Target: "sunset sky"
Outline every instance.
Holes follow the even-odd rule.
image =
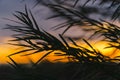
[[[7,44],[8,40],[12,39],[11,38],[11,35],[14,33],[8,30],[4,30],[2,29],[6,27],[6,24],[14,24],[12,23],[11,22],[4,19],[4,18],[13,19],[14,21],[15,17],[13,17],[12,13],[14,13],[16,11],[23,10],[24,8],[25,3],[27,3],[29,6],[31,2],[30,1],[30,0],[28,1],[30,2],[22,2],[22,0],[0,0],[0,63],[5,63],[7,60],[6,56],[10,53],[11,53],[15,52],[12,50],[14,50],[13,46],[11,46]]]
[[[27,6],[27,7],[31,8],[32,12],[37,16],[41,14],[46,14],[44,10],[36,7],[37,8],[33,8],[33,6],[36,4],[31,0],[27,0],[23,2],[21,1],[23,0],[0,0],[0,63],[5,63],[10,60],[7,58],[8,54],[10,54],[16,52],[15,47],[7,44],[9,42],[7,41],[12,39],[11,35],[15,33],[13,32],[11,32],[13,31],[2,29],[6,27],[6,24],[15,24],[10,21],[5,19],[4,18],[12,19],[10,20],[16,20],[16,19],[12,14],[16,12],[14,11],[24,11],[25,3]],[[46,24],[46,22],[42,19],[46,17],[44,16],[39,16],[39,18],[35,18],[41,22],[37,23],[40,24],[44,25],[42,28],[48,30],[49,30],[51,24],[51,27],[53,22],[54,21],[49,21],[48,23],[50,24]],[[17,56],[16,58],[15,56],[15,60],[19,61],[17,62],[21,62],[25,63],[23,62],[28,62],[28,57],[26,60],[26,57]],[[37,56],[35,55],[36,57],[32,59],[35,61],[38,59],[36,58],[39,54]],[[38,10],[42,11],[40,14],[38,11]],[[56,34],[55,33],[51,31],[51,33],[52,33]],[[49,28],[48,26],[44,26],[47,25],[49,25]],[[32,57],[34,57],[33,55]],[[21,60],[22,58],[22,62]]]
[[[50,32],[51,34],[52,32],[55,36],[57,34],[53,31],[49,29],[54,25],[58,23],[53,20],[46,21],[43,19],[47,16],[39,16],[40,15],[47,14],[49,13],[45,12],[43,8],[33,8],[33,6],[35,3],[31,1],[33,0],[28,0],[24,2],[21,1],[23,0],[0,0],[0,63],[6,63],[4,62],[9,61],[7,57],[6,56],[11,53],[15,52],[16,47],[14,47],[10,45],[7,44],[8,40],[12,39],[11,35],[14,33],[8,30],[5,30],[1,29],[6,27],[6,24],[15,24],[9,21],[4,19],[4,18],[13,19],[11,20],[16,20],[16,18],[11,14],[14,13],[16,11],[23,11],[26,3],[28,7],[32,9],[33,13],[34,13],[36,18],[39,22],[38,24],[42,25],[42,28]],[[95,47],[102,51],[104,53],[110,53],[110,54],[106,54],[109,55],[111,54],[112,51],[112,49],[108,49],[110,50],[106,49],[105,51],[104,47],[107,45],[103,42],[96,44]],[[12,57],[19,62],[28,62],[29,56],[27,57],[20,57],[19,55],[16,57]],[[35,54],[37,55],[31,56],[29,57],[33,59],[33,61],[37,61],[35,60],[39,58],[35,57],[39,55],[40,54]],[[80,31],[77,29],[75,29],[76,33],[77,34],[73,34],[72,36],[79,36]],[[74,31],[74,28],[72,29],[69,31],[68,32],[66,35],[71,35],[71,33],[73,29]],[[55,31],[59,33],[62,31]],[[40,17],[38,19],[37,15],[38,16]],[[38,11],[40,10],[41,12]],[[24,61],[21,61],[22,60]]]

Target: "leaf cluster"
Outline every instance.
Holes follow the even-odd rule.
[[[92,50],[86,48],[82,46],[77,45],[75,41],[70,38],[69,39],[73,44],[73,45],[77,47],[74,47],[70,46],[69,42],[67,42],[61,34],[59,34],[60,40],[56,37],[42,29],[39,28],[39,26],[36,21],[33,15],[29,9],[28,11],[26,7],[25,10],[25,12],[21,12],[17,11],[14,15],[20,22],[18,22],[20,25],[21,26],[17,25],[18,26],[8,25],[9,26],[5,29],[9,29],[18,33],[19,34],[15,34],[12,36],[16,39],[12,40],[13,42],[17,41],[18,42],[22,42],[17,44],[10,43],[10,44],[18,46],[24,47],[25,49],[14,53],[9,55],[9,57],[14,55],[27,52],[24,56],[39,53],[45,51],[47,52],[34,64],[37,64],[45,57],[51,53],[53,53],[58,56],[67,56],[68,58],[81,63],[88,62],[108,62],[115,59],[110,59],[110,58],[103,55],[102,54],[100,51],[96,50],[84,39],[83,39],[84,41]],[[55,51],[60,51],[60,53],[56,53]]]
[[[53,53],[58,56],[67,56],[68,59],[74,61],[81,62],[79,63],[92,62],[104,62],[119,61],[119,59],[112,59],[109,57],[105,56],[99,51],[94,48],[87,40],[83,39],[83,40],[91,49],[86,48],[82,46],[77,45],[77,44],[73,39],[69,38],[67,39],[72,42],[75,47],[72,47],[69,42],[65,39],[63,35],[67,30],[75,25],[77,25],[81,26],[81,25],[85,26],[89,26],[87,31],[91,30],[95,32],[92,36],[96,35],[97,34],[101,34],[102,37],[103,35],[108,42],[112,42],[113,44],[110,43],[110,47],[120,48],[119,47],[119,45],[113,45],[114,43],[119,44],[119,27],[110,23],[106,22],[109,26],[106,27],[105,28],[103,23],[94,19],[92,19],[88,17],[81,12],[74,8],[77,4],[79,1],[80,0],[76,0],[73,7],[62,5],[57,4],[60,3],[65,3],[62,0],[58,2],[57,0],[52,0],[54,1],[48,0],[47,4],[45,1],[42,0],[39,2],[48,7],[56,13],[56,14],[50,17],[49,18],[49,19],[59,17],[61,17],[67,20],[66,22],[59,24],[54,28],[59,29],[64,27],[67,27],[62,34],[59,34],[60,39],[59,39],[46,31],[40,28],[41,26],[38,25],[37,22],[32,13],[30,9],[29,11],[26,6],[24,12],[18,11],[17,10],[15,14],[12,14],[19,20],[18,22],[13,20],[10,20],[18,24],[17,26],[11,25],[8,24],[6,28],[4,29],[9,29],[18,33],[19,34],[14,34],[13,36],[15,39],[11,41],[16,42],[20,42],[15,44],[11,43],[12,45],[24,47],[24,50],[19,51],[9,55],[9,57],[14,55],[22,53],[27,53],[22,56],[25,56],[43,52],[43,51],[47,52],[34,64],[37,64],[44,58],[48,55],[52,53]],[[95,26],[92,30],[91,26]],[[56,51],[59,51],[59,53],[54,52]],[[89,1],[86,2],[86,3],[87,4]],[[104,20],[103,22],[105,22]],[[49,2],[51,3],[48,3]]]

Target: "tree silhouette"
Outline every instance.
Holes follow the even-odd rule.
[[[46,53],[34,64],[37,64],[45,57],[51,53],[53,53],[56,55],[61,56],[65,56],[69,57],[67,58],[76,62],[84,63],[95,62],[106,62],[119,61],[119,59],[112,59],[108,56],[103,55],[101,52],[96,49],[85,39],[82,40],[92,49],[89,49],[83,46],[78,45],[73,39],[69,37],[67,38],[68,40],[64,37],[64,33],[74,26],[80,26],[84,31],[91,32],[92,30],[93,34],[90,37],[90,38],[95,36],[98,35],[102,36],[105,41],[109,43],[110,46],[107,46],[107,48],[109,48],[113,47],[117,49],[120,49],[120,40],[119,42],[120,34],[120,27],[104,20],[102,19],[97,19],[99,20],[90,17],[91,14],[94,13],[98,13],[101,11],[96,9],[98,8],[96,7],[90,7],[87,5],[94,4],[96,3],[94,2],[98,2],[99,6],[105,6],[108,2],[110,5],[104,8],[107,9],[108,9],[113,12],[110,13],[111,14],[112,13],[112,16],[108,14],[104,13],[102,15],[106,16],[104,17],[108,16],[114,21],[118,19],[119,19],[119,1],[117,0],[100,0],[99,2],[96,0],[86,0],[86,1],[82,6],[80,3],[81,0],[56,0],[36,0],[37,2],[36,7],[39,3],[40,4],[47,7],[54,12],[53,16],[51,16],[47,19],[51,19],[59,17],[67,21],[63,22],[65,23],[61,23],[54,27],[58,29],[65,27],[67,27],[63,32],[62,34],[59,34],[60,39],[59,39],[48,32],[44,31],[46,30],[41,29],[33,15],[32,12],[25,7],[25,12],[17,11],[16,14],[12,14],[19,20],[18,22],[13,20],[11,20],[19,24],[17,25],[7,25],[6,29],[9,29],[18,33],[19,34],[14,34],[13,36],[15,39],[11,41],[15,42],[15,41],[20,42],[22,42],[17,44],[9,43],[16,46],[21,46],[25,48],[25,49],[15,53],[9,55],[9,57],[20,53],[26,52],[28,53],[23,56],[34,54],[37,53],[42,53],[40,52],[46,51]],[[69,42],[70,41],[71,41],[75,47],[72,47]],[[111,9],[116,8],[116,10],[112,11],[113,10]],[[87,28],[83,26],[88,26]],[[58,53],[55,51],[59,51],[59,53]]]

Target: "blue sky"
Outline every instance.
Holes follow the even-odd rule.
[[[14,19],[14,16],[13,18],[12,13],[14,13],[14,11],[21,10],[22,10],[23,6],[24,8],[24,3],[20,2],[20,0],[0,0],[0,43],[2,43],[2,41],[7,37],[11,35],[8,35],[12,33],[11,32],[7,30],[3,30],[2,28],[5,28],[7,23],[9,22],[9,21],[2,19],[5,18]]]
[[[0,0],[0,44],[3,44],[4,42],[5,40],[5,42],[10,38],[11,38],[10,34],[11,35],[14,33],[8,30],[5,30],[1,29],[6,27],[6,24],[13,24],[11,25],[15,24],[7,20],[2,19],[5,18],[6,18],[14,20],[16,19],[12,14],[16,12],[14,11],[23,11],[25,6],[25,4],[30,8],[35,15],[34,15],[38,22],[38,24],[42,25],[42,28],[54,34],[55,34],[53,30],[50,30],[50,28],[55,24],[53,23],[57,24],[58,23],[54,20],[45,20],[46,17],[48,17],[43,15],[48,15],[49,11],[47,12],[46,13],[47,9],[46,11],[47,8],[44,7],[43,9],[42,5],[40,8],[40,5],[38,9],[37,7],[33,8],[33,7],[35,3],[34,4],[33,0],[27,0],[23,2],[21,1],[23,0]],[[62,32],[60,31],[56,31],[57,32]]]
[[[33,0],[25,0],[23,3],[22,1],[24,0],[0,0],[0,44],[1,44],[5,43],[3,42],[6,41],[12,36],[9,36],[13,34],[14,33],[8,30],[5,30],[1,29],[6,27],[6,24],[13,24],[14,26],[14,23],[12,23],[9,21],[3,19],[3,18],[7,18],[15,20],[16,18],[11,14],[14,13],[16,12],[14,11],[23,11],[26,3],[27,5],[32,11],[32,13],[33,11],[35,15],[34,15],[38,22],[38,24],[42,25],[42,28],[54,34],[55,34],[57,33],[55,32],[60,33],[65,29],[54,31],[49,29],[52,27],[56,24],[57,24],[61,21],[57,21],[53,19],[54,20],[43,20],[48,16],[44,16],[44,15],[48,15],[49,14],[49,10],[47,13],[46,10],[47,12],[47,8],[40,7],[38,8],[39,7],[31,8],[33,7],[35,3],[34,4]],[[76,30],[75,28],[76,34],[72,34],[74,36],[79,36],[77,35],[81,32],[80,31],[79,29]],[[70,35],[71,35],[72,29],[68,31],[67,34]],[[91,17],[100,17],[100,15],[94,15]]]
[[[23,11],[25,6],[25,4],[30,8],[33,10],[34,10],[34,14],[36,10],[37,12],[38,8],[33,8],[35,9],[31,8],[33,7],[35,3],[33,2],[31,1],[33,0],[27,0],[23,2],[21,1],[23,0],[0,0],[0,44],[3,44],[5,40],[6,43],[7,39],[9,39],[10,38],[13,33],[14,32],[10,32],[12,31],[1,29],[6,27],[6,24],[13,24],[11,25],[15,24],[7,20],[6,20],[2,18],[6,18],[14,20],[16,19],[12,14],[16,12],[14,11]],[[41,13],[41,14],[45,14],[43,13],[45,12]],[[38,15],[37,13],[36,15]],[[43,16],[42,17],[43,19]]]

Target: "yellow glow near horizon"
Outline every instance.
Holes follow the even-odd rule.
[[[5,63],[9,61],[10,61],[8,57],[7,56],[12,53],[16,51],[15,50],[13,46],[7,45],[1,45],[0,48],[0,63]],[[17,56],[15,56],[15,59],[16,61],[21,63],[21,61],[22,60],[22,62],[27,62],[27,59],[26,58],[23,60],[19,58],[21,57]],[[13,57],[14,59],[14,56]]]
[[[116,56],[118,56],[117,52],[113,52],[115,51],[115,48],[104,48],[108,46],[108,44],[106,42],[102,41],[101,41],[97,43],[93,46],[95,47],[104,55],[108,56],[112,58]]]
[[[6,64],[7,62],[11,62],[9,58],[7,56],[15,52],[20,51],[18,50],[20,49],[16,50],[16,47],[11,45],[1,45],[0,48],[0,64]],[[23,54],[17,54],[13,56],[10,57],[16,62],[19,63],[24,63],[22,64],[26,63],[25,64],[30,62],[31,59],[33,62],[37,62],[41,57],[42,56],[45,54],[42,54],[47,52],[41,52],[43,53],[39,53],[27,56],[20,56]],[[49,55],[44,59],[48,59],[50,61],[54,62],[54,60],[59,59],[53,55],[55,54],[51,54]],[[60,57],[58,58],[66,58],[62,56]]]
[[[1,45],[0,48],[0,63],[4,63],[3,64],[7,62],[7,61],[11,61],[10,60],[7,56],[12,53],[16,52],[18,50],[14,50],[16,49],[16,47],[9,45]],[[43,56],[41,54],[43,53],[36,53],[38,54],[34,54],[29,56],[21,56],[21,54],[20,54],[13,56],[12,55],[12,60],[13,58],[16,62],[21,63],[29,63],[30,58],[33,62],[35,62],[41,58],[39,57]],[[107,43],[101,41],[101,42],[96,43],[94,46],[96,48],[104,54],[104,55],[109,56],[112,58],[119,55],[118,52],[120,51],[116,51],[115,54],[112,54],[115,49],[113,48],[104,49],[107,45]],[[51,54],[47,57],[46,57],[48,60],[53,61],[56,59],[63,58],[65,57],[62,57],[54,56],[54,54]],[[86,44],[85,46],[87,47]]]

